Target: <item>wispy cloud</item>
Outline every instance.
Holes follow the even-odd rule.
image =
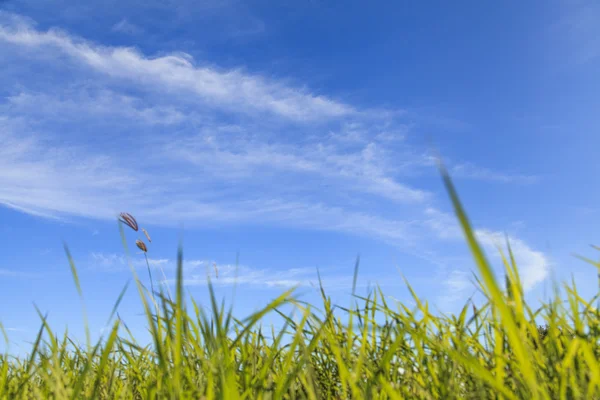
[[[516,263],[519,268],[520,275],[523,286],[526,291],[530,290],[536,285],[544,281],[549,275],[551,267],[551,263],[549,259],[543,252],[532,249],[529,245],[522,240],[513,236],[504,234],[500,232],[494,232],[487,230],[477,230],[478,241],[487,248],[489,253],[499,257],[499,249],[503,249],[506,256],[506,243],[508,242],[514,255]],[[492,253],[493,249],[496,252]]]
[[[515,236],[515,234],[504,233],[487,229],[476,229],[475,233],[480,244],[495,263],[500,271],[502,267],[500,261],[502,250],[507,257],[507,242],[510,246],[517,264],[524,289],[528,291],[546,279],[549,275],[551,267],[551,262],[547,255],[533,248],[523,240]],[[463,234],[455,218],[451,215],[433,208],[428,208],[425,214],[431,217],[424,222],[439,238],[446,240],[455,240],[462,239]],[[464,289],[463,284],[467,280],[463,280],[464,272],[454,271],[447,281],[451,291],[456,293],[459,288]]]
[[[315,120],[339,117],[356,113],[353,107],[320,95],[316,95],[299,88],[294,88],[238,70],[221,71],[213,67],[197,65],[188,54],[174,54],[166,56],[148,57],[131,48],[100,46],[57,30],[41,31],[35,29],[28,23],[13,16],[0,27],[0,40],[25,48],[37,49],[43,52],[60,52],[75,62],[80,63],[90,69],[113,78],[125,79],[145,85],[151,85],[161,90],[173,90],[193,93],[205,104],[231,110],[251,112],[266,112],[294,120]]]
[[[424,223],[437,237],[444,239],[457,239],[462,238],[462,231],[455,218],[454,215],[447,213],[433,207],[429,207],[424,210],[425,218]]]
[[[399,168],[420,163],[420,156],[409,149],[402,150],[403,162],[398,162],[399,152],[388,149],[377,141],[389,141],[395,129],[387,114],[375,114],[287,85],[283,82],[245,73],[240,70],[221,71],[211,67],[197,67],[187,56],[173,55],[151,58],[131,49],[102,47],[57,31],[38,32],[30,23],[13,16],[0,29],[0,39],[24,48],[54,49],[64,52],[82,71],[102,73],[118,87],[120,77],[145,89],[152,86],[161,92],[161,96],[148,96],[144,99],[103,87],[72,84],[51,93],[28,90],[9,96],[0,111],[4,113],[6,123],[2,135],[10,139],[12,156],[10,174],[4,187],[19,187],[18,193],[5,193],[0,200],[6,205],[32,213],[50,216],[64,214],[107,217],[118,211],[118,206],[145,210],[155,216],[149,195],[168,186],[180,195],[169,204],[161,204],[163,209],[176,209],[178,204],[188,204],[192,196],[197,215],[217,217],[226,202],[219,198],[216,206],[213,198],[224,180],[244,180],[253,192],[260,193],[268,211],[273,203],[288,202],[289,197],[307,199],[306,187],[298,185],[300,178],[305,182],[315,181],[332,194],[331,188],[342,188],[338,193],[352,192],[367,193],[401,202],[421,202],[429,198],[429,193],[402,183],[394,175],[402,172]],[[64,145],[64,136],[71,136],[71,143],[82,144],[75,130],[90,123],[103,128],[104,148]],[[338,131],[345,135],[349,128],[363,137],[358,145],[342,143],[328,134]],[[240,113],[252,116],[234,124],[225,121],[215,110],[225,110],[238,121]],[[326,119],[338,126],[298,126],[293,123],[321,121]],[[66,174],[76,159],[86,160],[93,167],[80,166],[75,174]],[[213,188],[212,193],[190,193],[193,184]],[[282,122],[262,122],[264,112],[280,117]],[[53,138],[50,132],[36,132],[40,129],[60,129],[62,138]],[[274,186],[270,182],[280,179],[294,181],[294,185]],[[172,125],[170,134],[165,138],[159,131],[160,125]],[[83,197],[85,202],[76,202],[60,197]],[[124,134],[110,133],[114,126],[119,131],[129,128]],[[209,109],[198,108],[198,101],[210,105]],[[65,59],[52,50],[47,56]],[[146,124],[144,136],[135,132]],[[296,138],[280,134],[288,129]],[[38,61],[33,55],[30,62],[46,62],[47,58]],[[111,138],[115,139],[113,146],[105,147]],[[120,143],[124,145],[121,152],[114,151]],[[179,167],[184,166],[174,177],[174,167]],[[102,203],[101,207],[90,207],[94,202]],[[239,214],[242,220],[247,218],[242,210]],[[38,196],[41,185],[45,196]],[[366,128],[373,121],[375,128]],[[212,201],[202,201],[208,195]],[[86,204],[85,210],[76,204]],[[260,205],[255,212],[262,214]],[[318,204],[320,210],[328,207]]]
[[[230,286],[234,285],[277,288],[300,287],[319,287],[317,268],[291,268],[283,266],[279,268],[255,268],[244,265],[221,264],[210,260],[196,259],[184,260],[183,267],[185,284],[189,286],[201,286],[208,285],[209,278],[214,286]],[[116,254],[92,253],[90,257],[92,269],[109,272],[124,271],[129,268],[127,260],[124,256]],[[320,272],[323,285],[331,290],[352,288],[353,276],[349,274],[340,274],[331,268],[321,268]],[[149,258],[151,268],[162,268],[168,276],[166,281],[160,279],[161,283],[173,284],[176,266],[176,260],[163,258],[159,259]],[[379,281],[382,286],[389,285],[389,280],[371,276],[363,279],[357,286],[364,287],[367,280],[374,283]],[[131,263],[136,268],[147,268],[144,258],[133,257]],[[395,282],[399,282],[398,278],[393,280]]]
[[[4,13],[0,17],[0,42],[3,52],[38,70],[41,77],[34,83],[31,74],[23,75],[18,83],[6,82],[11,87],[0,108],[0,204],[35,215],[58,218],[73,216],[108,219],[125,209],[151,224],[175,225],[185,220],[186,226],[225,224],[265,224],[337,232],[375,238],[432,261],[431,241],[452,241],[461,236],[450,216],[436,210],[436,193],[415,183],[414,172],[433,171],[431,155],[406,140],[419,128],[402,110],[376,110],[343,102],[281,79],[237,69],[224,70],[179,53],[154,56],[130,48],[103,46],[55,29],[44,31],[25,19]],[[528,183],[530,177],[523,175],[508,176],[466,162],[454,164],[453,171],[458,177],[515,183]],[[529,281],[535,283],[540,279],[544,258],[522,242],[519,250],[531,270]],[[93,260],[97,267],[126,267],[124,259],[98,254]],[[278,282],[295,282],[302,279],[287,274],[277,278]],[[246,280],[268,278],[253,270],[247,271]],[[167,260],[151,260],[151,264],[166,267]],[[48,71],[59,64],[60,73],[54,76]],[[144,267],[137,259],[135,267]],[[46,79],[46,72],[55,79]]]
[[[112,26],[111,30],[114,32],[118,32],[127,34],[132,35],[137,35],[143,33],[143,29],[140,27],[132,23],[126,19],[121,19],[119,22]]]
[[[274,287],[282,287],[307,286],[318,277],[314,268],[298,268],[270,270],[264,269],[256,269],[245,266],[225,265],[216,264],[216,268],[218,272],[218,278],[213,270],[212,263],[205,263],[206,271],[200,271],[191,274],[186,280],[186,284],[191,286],[202,285],[207,285],[209,276],[212,283],[219,286],[244,285],[251,286]],[[168,280],[169,284],[173,284],[175,280]]]
[[[597,22],[600,17],[600,6],[597,2],[584,0],[585,1],[565,1],[561,2],[562,10],[561,16],[553,27],[556,39],[551,41],[551,46],[554,51],[558,48],[557,44],[563,46],[564,52],[560,53],[566,60],[578,63],[585,63],[596,59],[600,54],[600,28]]]
[[[130,263],[135,268],[147,268],[145,257],[134,256],[129,260],[123,255],[112,253],[93,252],[90,255],[89,265],[91,269],[109,272],[113,272],[128,271]],[[158,259],[152,258],[148,258],[148,263],[151,268],[161,269],[159,268],[172,268],[174,265],[171,260],[163,258]],[[188,267],[197,265],[192,261],[190,264],[186,263]]]
[[[446,306],[453,304],[451,303],[459,302],[462,304],[466,301],[467,297],[473,293],[475,289],[474,283],[471,274],[467,271],[459,269],[452,269],[443,280],[444,292],[438,296],[439,304]]]
[[[9,327],[4,329],[8,332],[24,333],[27,333],[28,331],[27,329],[11,327]]]
[[[485,181],[492,181],[504,183],[529,184],[537,183],[539,181],[539,177],[532,175],[506,174],[493,171],[492,170],[469,163],[460,163],[451,167],[450,171],[453,177],[460,179],[469,179]]]
[[[258,220],[271,223],[315,228],[341,232],[364,234],[396,240],[410,236],[407,231],[410,222],[394,220],[316,201],[313,197],[309,202],[291,199],[289,191],[269,190],[270,181],[249,183],[243,190],[252,189],[253,197],[245,199],[236,199],[219,193],[218,186],[206,193],[198,192],[194,183],[203,188],[210,187],[215,184],[214,177],[201,176],[195,181],[193,170],[186,170],[184,175],[173,176],[170,171],[150,175],[146,172],[120,165],[120,160],[107,156],[95,156],[78,147],[54,147],[46,140],[40,140],[37,136],[21,137],[6,131],[0,131],[0,136],[7,146],[0,149],[0,203],[35,215],[52,216],[70,215],[99,218],[114,218],[120,210],[127,209],[155,224],[176,224],[184,219],[191,225],[202,223],[254,222]],[[166,188],[171,188],[177,194],[168,198],[160,194]],[[297,194],[299,189],[304,197],[309,194],[298,188],[290,193]],[[341,184],[347,188],[357,183],[351,182]]]
[[[62,214],[96,217],[100,216],[107,217],[116,215],[119,203],[130,203],[132,191],[139,183],[139,178],[116,166],[111,157],[102,155],[81,154],[81,149],[74,147],[55,147],[37,135],[22,131],[18,127],[27,126],[18,121],[0,117],[3,123],[0,133],[0,140],[5,145],[0,148],[0,203],[10,207],[36,215],[48,217],[56,217]]]
[[[245,266],[225,265],[215,264],[218,271],[218,278],[214,273],[211,266],[205,273],[192,273],[185,281],[186,285],[193,286],[207,286],[209,277],[211,283],[217,286],[229,286],[236,285],[266,288],[280,288],[303,287],[318,289],[320,283],[328,290],[350,290],[353,285],[353,276],[349,274],[337,274],[326,268],[320,270],[321,279],[319,284],[319,275],[315,268],[290,268],[258,269]],[[368,285],[391,286],[399,285],[401,281],[395,275],[393,280],[385,276],[372,277],[361,277],[358,281],[356,286],[362,288]],[[175,280],[169,279],[168,284],[174,284]],[[207,267],[212,264],[206,263]]]
[[[183,113],[173,106],[146,105],[139,98],[122,94],[108,89],[82,85],[69,88],[61,91],[60,98],[56,94],[40,93],[23,91],[13,96],[8,96],[0,109],[8,113],[19,115],[26,115],[39,120],[53,121],[53,123],[68,122],[72,123],[76,121],[86,122],[93,118],[120,118],[143,124],[163,126],[178,124],[191,116]]]
[[[34,273],[26,272],[10,269],[0,268],[0,276],[6,277],[9,278],[35,278],[39,277],[39,275]]]
[[[207,168],[214,174],[227,178],[260,177],[257,171],[274,170],[283,173],[313,175],[343,183],[346,188],[361,192],[366,192],[400,202],[423,202],[430,194],[426,191],[417,189],[397,181],[392,177],[393,170],[402,166],[393,166],[392,160],[393,155],[377,142],[370,142],[351,151],[323,141],[312,142],[300,145],[294,144],[269,144],[247,138],[237,129],[220,138],[216,135],[200,135],[180,140],[171,141],[165,147],[168,157]],[[403,154],[405,163],[419,164],[419,155]],[[267,174],[262,175],[268,179],[272,176]]]

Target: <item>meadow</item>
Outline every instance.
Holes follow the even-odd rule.
[[[502,279],[496,277],[477,240],[449,176],[442,171],[444,182],[475,264],[478,289],[486,300],[477,304],[468,301],[458,315],[443,315],[431,311],[428,302],[417,295],[406,282],[417,306],[390,302],[379,288],[364,296],[355,295],[351,306],[336,306],[321,287],[322,303],[309,305],[297,298],[294,289],[286,291],[252,315],[240,320],[216,297],[210,284],[211,303],[202,305],[185,295],[183,277],[183,254],[179,251],[176,286],[173,294],[143,286],[132,267],[132,271],[153,343],[142,347],[117,314],[122,295],[117,300],[111,314],[111,330],[96,344],[79,345],[68,336],[58,334],[40,313],[41,327],[27,357],[14,358],[8,354],[0,355],[0,399],[405,399],[600,399],[600,316],[596,303],[600,295],[585,300],[578,294],[575,282],[556,284],[550,300],[533,306],[526,303],[518,271],[509,243],[502,249],[504,272]],[[278,330],[261,323],[266,315],[277,315],[284,326]],[[126,247],[124,232],[135,222],[125,220],[119,227]],[[76,266],[69,256],[75,283],[81,295]],[[590,277],[594,277],[600,263],[586,259],[590,264]]]

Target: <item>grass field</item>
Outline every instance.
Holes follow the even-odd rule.
[[[0,399],[78,399],[89,398],[112,399],[350,399],[600,399],[600,319],[595,298],[586,300],[579,296],[574,282],[556,286],[552,300],[534,307],[525,303],[518,272],[508,242],[504,254],[505,278],[498,281],[478,244],[449,178],[444,172],[444,181],[477,268],[478,284],[487,301],[481,304],[466,303],[459,315],[443,316],[430,312],[428,304],[412,291],[416,307],[388,303],[380,289],[365,297],[356,296],[353,306],[346,308],[334,306],[323,290],[321,304],[308,305],[295,298],[293,289],[284,293],[256,313],[239,321],[215,297],[210,285],[212,303],[202,307],[184,294],[182,256],[179,252],[176,289],[173,297],[166,293],[151,293],[135,279],[153,341],[152,345],[141,347],[117,315],[119,297],[112,312],[112,329],[100,343],[82,348],[65,336],[60,336],[47,325],[42,314],[39,333],[28,356],[18,359],[5,355],[0,356]],[[282,330],[267,329],[261,323],[265,315],[277,313],[284,324]],[[600,264],[589,260],[591,278]],[[294,319],[281,311],[291,307],[297,312]],[[71,263],[76,284],[81,294],[75,266]]]

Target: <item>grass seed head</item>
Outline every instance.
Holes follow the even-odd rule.
[[[146,253],[147,252],[147,248],[146,244],[142,241],[138,239],[137,241],[136,239],[136,244],[139,249]]]
[[[135,231],[138,231],[138,225],[136,220],[135,219],[131,214],[127,213],[121,213],[120,216],[120,221],[127,225]]]
[[[147,231],[143,228],[141,228],[141,229],[146,237],[151,244],[152,241]]]

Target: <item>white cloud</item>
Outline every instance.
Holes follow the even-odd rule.
[[[1,117],[0,137],[7,146],[0,149],[0,203],[18,210],[41,216],[57,218],[70,215],[97,218],[114,218],[119,211],[127,210],[158,224],[176,225],[184,220],[188,226],[196,223],[237,221],[242,222],[265,221],[352,233],[362,232],[396,240],[407,236],[405,222],[349,209],[343,203],[331,204],[321,197],[326,194],[307,183],[312,179],[336,189],[329,195],[370,194],[400,202],[419,204],[430,196],[428,192],[409,187],[393,179],[385,159],[393,156],[375,143],[347,152],[328,143],[318,141],[302,146],[263,143],[264,139],[248,140],[246,131],[235,126],[208,125],[207,131],[182,137],[174,133],[162,138],[160,133],[137,135],[135,125],[127,132],[97,140],[89,135],[92,144],[101,143],[108,148],[91,147],[84,141],[79,144],[64,144],[69,134],[61,125],[59,137],[52,131],[45,135],[36,133],[41,120],[54,121],[54,115],[72,115],[67,122],[78,128],[96,115],[109,116],[116,126],[130,126],[132,119],[140,123],[154,125],[173,122],[162,120],[150,111],[158,107],[144,105],[133,99],[105,91],[89,93],[85,88],[83,93],[70,90],[65,92],[76,99],[53,101],[48,95],[26,93],[10,97],[7,106],[1,108],[8,116]],[[240,189],[232,193],[220,193],[221,183],[241,181]],[[289,182],[285,185],[273,185],[273,179]],[[166,198],[163,193],[166,189],[174,194]],[[79,143],[74,132],[71,143]],[[115,112],[110,112],[111,103]]]
[[[462,231],[454,216],[432,207],[427,207],[424,212],[426,217],[424,221],[425,225],[439,237],[443,239],[455,239],[462,238]]]
[[[478,239],[483,246],[485,246],[489,253],[499,257],[498,248],[502,248],[507,258],[508,254],[506,247],[506,241],[507,239],[515,258],[515,261],[519,269],[520,278],[524,288],[526,291],[530,290],[539,283],[543,282],[549,275],[551,266],[550,261],[544,253],[533,249],[526,243],[520,239],[510,235],[507,236],[499,232],[494,232],[486,230],[478,230],[477,235]]]
[[[9,327],[4,329],[8,332],[10,332],[25,333],[29,331],[27,329],[19,328]]]
[[[508,257],[506,242],[508,240],[516,262],[524,289],[528,291],[546,279],[550,272],[551,263],[547,256],[542,252],[534,249],[523,240],[517,237],[513,234],[507,234],[487,229],[476,229],[475,232],[477,239],[488,255],[497,261],[496,266],[503,268],[498,261],[501,259],[500,250],[504,252],[506,257]],[[430,217],[424,223],[440,238],[446,240],[458,240],[463,238],[463,233],[455,218],[451,215],[433,208],[426,209],[426,215]],[[453,275],[449,281],[456,282],[456,275]],[[456,285],[449,285],[454,287],[456,290]]]
[[[539,178],[537,176],[529,175],[521,175],[515,174],[515,175],[499,173],[470,163],[461,163],[451,167],[450,172],[453,177],[459,179],[469,179],[487,181],[492,181],[504,183],[531,184],[538,182]]]
[[[445,283],[449,286],[452,291],[459,292],[463,291],[468,288],[472,286],[469,280],[468,274],[463,271],[459,270],[452,270],[449,277]]]
[[[172,202],[164,206],[158,206],[152,210],[143,212],[144,218],[153,222],[168,224],[168,216],[177,216],[180,220],[195,224],[203,220],[205,227],[208,221],[223,224],[233,223],[240,224],[254,223],[329,231],[375,238],[400,246],[409,244],[413,241],[411,227],[415,222],[387,218],[358,211],[352,211],[339,207],[330,206],[320,203],[307,203],[278,200],[273,200],[259,200],[232,202],[227,202],[219,205],[196,202],[192,200],[183,202]]]
[[[443,281],[443,286],[445,287],[445,291],[439,296],[440,304],[447,306],[451,303],[458,302],[464,302],[467,296],[473,292],[475,288],[471,278],[471,275],[466,271],[458,269],[454,269],[447,275]]]
[[[316,270],[307,268],[305,269],[269,270],[263,269],[256,269],[245,266],[225,265],[216,264],[216,271],[213,270],[212,263],[205,263],[206,271],[190,274],[189,278],[185,278],[185,284],[191,286],[208,284],[208,277],[210,277],[212,283],[219,286],[244,285],[274,287],[288,287],[309,285],[310,281],[316,279]],[[174,283],[174,280],[169,280],[169,283]]]
[[[86,86],[63,91],[60,98],[46,93],[22,92],[16,95],[7,97],[5,105],[0,108],[11,114],[26,115],[32,118],[44,119],[55,123],[60,122],[74,122],[81,118],[83,122],[93,117],[114,119],[119,118],[150,125],[173,125],[181,122],[190,117],[172,106],[147,106],[138,98],[122,94],[106,89],[96,89]]]
[[[11,43],[27,49],[34,49],[53,53],[58,51],[90,69],[109,77],[124,79],[144,85],[150,85],[161,90],[186,92],[194,95],[206,104],[239,112],[267,112],[288,119],[302,121],[336,118],[357,113],[353,107],[299,88],[293,88],[257,75],[248,74],[240,70],[221,71],[209,66],[198,66],[188,54],[174,54],[150,58],[133,49],[121,47],[107,47],[91,43],[57,30],[41,31],[35,29],[31,24],[13,17],[0,26],[0,41]]]
[[[391,161],[393,157],[384,147],[374,142],[369,142],[353,151],[348,151],[326,142],[319,142],[300,145],[268,144],[247,139],[233,132],[221,135],[202,134],[180,140],[169,140],[165,147],[165,152],[168,157],[200,166],[214,174],[228,178],[250,176],[260,176],[256,171],[265,169],[316,175],[320,177],[343,182],[345,187],[360,192],[366,192],[399,202],[423,202],[431,195],[426,191],[410,187],[395,180],[391,175],[395,167]],[[405,153],[403,158],[406,163],[418,163],[419,157]]]
[[[286,288],[295,286],[318,287],[318,277],[316,268],[304,268],[266,269],[254,268],[243,265],[221,264],[209,260],[195,259],[183,260],[184,283],[189,286],[203,286],[208,284],[208,277],[215,286],[225,286],[238,285]],[[110,253],[92,253],[90,265],[94,269],[101,271],[124,272],[128,270],[127,258],[122,255]],[[320,269],[323,284],[329,289],[346,289],[352,287],[353,275],[332,275],[331,268]],[[151,268],[164,270],[170,277],[165,282],[163,278],[156,278],[162,283],[173,284],[176,266],[175,260],[161,258],[157,259],[148,258]],[[132,264],[135,268],[142,269],[147,268],[145,259],[138,257],[132,257]],[[141,279],[146,279],[144,275]]]
[[[140,179],[124,169],[117,167],[111,157],[102,155],[95,156],[85,153],[75,147],[54,147],[48,141],[19,129],[22,123],[0,118],[3,124],[0,128],[0,142],[4,143],[0,148],[0,204],[35,215],[55,217],[62,215],[71,215],[106,218],[116,216],[120,205],[131,203],[133,190],[139,190]]]
[[[187,226],[201,223],[256,222],[305,227],[354,234],[368,235],[398,242],[409,239],[409,223],[319,202],[305,202],[286,199],[268,191],[251,199],[214,198],[216,190],[205,195],[197,192],[195,186],[189,187],[184,181],[182,190],[177,190],[178,184],[170,172],[149,174],[139,170],[120,166],[120,160],[106,156],[93,156],[82,148],[54,147],[48,141],[38,139],[35,135],[20,137],[9,132],[0,130],[0,137],[7,146],[0,148],[0,203],[32,214],[49,217],[76,216],[106,219],[115,218],[118,212],[125,210],[132,212],[140,219],[156,224],[173,226],[184,220]],[[167,198],[159,193],[170,187],[177,194]]]
[[[281,288],[302,287],[319,288],[318,272],[315,268],[258,269],[245,266],[225,265],[216,264],[216,273],[211,263],[206,263],[206,271],[202,273],[198,272],[189,274],[185,279],[185,284],[189,286],[204,286],[208,284],[208,277],[214,286],[229,286],[236,285],[266,288]],[[325,269],[320,269],[321,283],[326,290],[344,290],[351,289],[353,284],[353,275],[335,275]],[[390,285],[391,280],[381,279],[380,286]],[[357,287],[365,287],[366,279],[362,279],[357,283]],[[174,279],[168,279],[168,284],[174,284]]]
[[[111,31],[116,32],[123,33],[131,35],[137,35],[143,33],[143,29],[140,27],[132,23],[126,19],[121,19],[119,22],[112,26]]]
[[[562,61],[573,62],[580,64],[595,60],[600,54],[600,28],[597,22],[600,17],[600,5],[594,1],[564,1],[561,5],[563,8],[558,21],[552,26],[553,40],[548,42],[553,52],[559,51]]]
[[[405,114],[362,109],[288,84],[284,81],[246,72],[199,65],[184,53],[151,57],[130,48],[100,46],[56,30],[40,31],[30,22],[4,13],[0,18],[0,42],[4,52],[37,68],[43,84],[28,84],[35,76],[27,75],[11,89],[0,109],[0,204],[35,215],[58,218],[73,216],[107,219],[124,210],[132,213],[144,224],[203,226],[232,223],[268,224],[337,232],[379,239],[425,259],[435,261],[436,256],[423,244],[435,234],[437,241],[458,237],[450,218],[433,209],[434,193],[409,184],[406,176],[432,167],[432,158],[405,140],[415,126],[409,121],[399,121]],[[458,168],[466,176],[511,181],[509,177],[466,164]],[[60,74],[61,81],[45,81],[45,67],[56,62],[74,74]],[[96,266],[126,266],[124,260],[96,258]],[[521,250],[530,266],[536,262],[524,243]],[[288,284],[295,280],[285,275],[278,280]]]
[[[0,268],[0,276],[6,277],[9,278],[36,278],[40,275],[33,273],[10,269]]]
[[[129,271],[129,266],[128,259],[123,255],[112,253],[93,252],[90,256],[89,267],[96,270],[120,272],[121,271]],[[171,260],[162,258],[158,259],[149,257],[148,262],[151,268],[156,269],[173,267]],[[129,261],[134,268],[147,268],[145,257],[139,257],[139,254],[134,254]],[[186,263],[187,267],[191,267]]]

